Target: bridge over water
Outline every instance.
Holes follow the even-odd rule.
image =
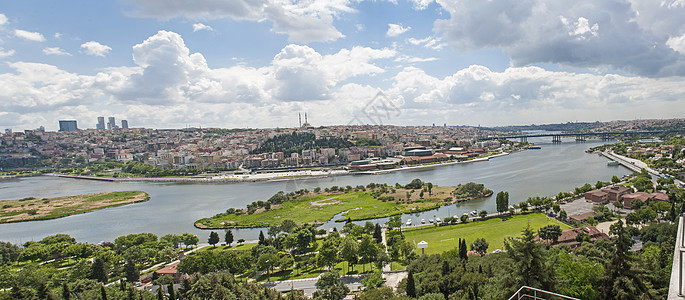
[[[627,131],[605,132],[579,133],[547,133],[525,134],[501,136],[480,137],[476,139],[479,141],[483,141],[503,139],[516,139],[526,143],[528,138],[537,137],[552,137],[552,143],[561,143],[561,137],[575,137],[577,141],[585,141],[587,137],[595,136],[607,140],[615,136],[622,136],[629,135],[633,136],[638,135],[652,135],[667,132],[662,130],[657,131]]]

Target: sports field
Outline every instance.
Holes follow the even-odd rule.
[[[428,242],[428,248],[424,249],[426,254],[438,254],[456,247],[460,238],[465,239],[470,251],[470,245],[476,238],[484,238],[489,244],[488,252],[492,252],[496,249],[504,249],[504,239],[509,236],[514,237],[519,237],[523,229],[529,224],[535,230],[550,224],[559,224],[562,230],[570,229],[571,227],[555,219],[548,217],[542,213],[529,213],[531,214],[508,216],[505,221],[499,218],[495,218],[487,220],[439,227],[426,227],[409,230],[404,230],[405,239],[414,244],[424,241]]]

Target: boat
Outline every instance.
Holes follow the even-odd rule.
[[[434,219],[430,218],[429,221],[429,223],[434,223]]]
[[[606,164],[609,166],[618,166],[620,163],[616,161],[612,161],[614,160],[610,161]]]
[[[439,223],[443,222],[442,221],[441,218],[437,217],[439,218],[436,218],[436,222]]]
[[[410,220],[409,218],[406,222],[406,226],[411,226],[412,222],[411,218]]]
[[[478,214],[477,210],[475,210],[471,212],[471,215],[476,216]]]
[[[425,219],[421,219],[421,224],[425,224],[426,223]]]
[[[532,149],[537,150],[542,148],[539,146],[529,146],[528,149]]]

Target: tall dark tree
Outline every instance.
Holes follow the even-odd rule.
[[[99,286],[101,287],[101,298],[102,300],[106,300],[108,299],[107,296],[106,290],[104,285]]]
[[[208,243],[214,246],[220,241],[219,236],[217,232],[211,231],[208,239]]]
[[[416,297],[416,290],[415,283],[413,275],[413,272],[409,271],[407,279],[407,285],[406,290],[407,296],[414,298]]]
[[[69,300],[71,296],[71,292],[70,291],[67,283],[65,281],[62,286],[62,298],[65,300]]]
[[[558,239],[561,235],[562,231],[559,225],[558,225],[553,224],[542,227],[538,230],[538,234],[540,238],[546,240],[551,244],[552,244],[556,243]]]
[[[174,283],[169,283],[167,287],[167,291],[169,295],[169,299],[171,300],[175,300],[176,298],[174,289],[173,284]]]
[[[258,244],[261,245],[266,245],[266,241],[263,231],[260,231],[259,235],[259,239]]]
[[[226,242],[229,247],[234,240],[234,237],[232,231],[230,229],[226,231],[225,236],[225,242]]]
[[[100,282],[106,282],[107,280],[107,275],[105,269],[104,262],[105,261],[99,258],[96,258],[92,266],[90,278],[96,280]]]
[[[130,282],[134,282],[138,281],[139,277],[139,272],[135,264],[136,263],[131,260],[127,260],[124,266],[124,273],[126,280]]]
[[[157,300],[164,300],[164,297],[162,291],[161,286],[160,286],[157,291]]]
[[[374,229],[373,238],[375,239],[377,243],[382,244],[382,231],[381,226],[377,223],[376,222]]]

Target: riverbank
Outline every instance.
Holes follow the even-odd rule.
[[[90,176],[72,175],[53,173],[43,174],[41,175],[77,179],[113,182],[185,182],[208,183],[238,183],[242,182],[279,181],[284,181],[302,179],[313,179],[330,177],[334,176],[357,175],[374,175],[383,174],[400,171],[423,169],[430,169],[442,166],[488,161],[489,159],[508,155],[511,153],[505,152],[501,153],[465,161],[454,161],[412,166],[405,166],[398,168],[384,170],[353,172],[346,170],[318,169],[278,172],[270,172],[251,174],[225,174],[197,176],[189,178],[174,177],[154,178],[121,178]]]
[[[147,193],[140,191],[121,191],[117,192],[101,193],[45,198],[28,197],[17,200],[2,200],[2,207],[0,210],[0,223],[8,223],[54,219],[84,213],[105,208],[119,206],[134,203],[148,201],[150,198]]]

